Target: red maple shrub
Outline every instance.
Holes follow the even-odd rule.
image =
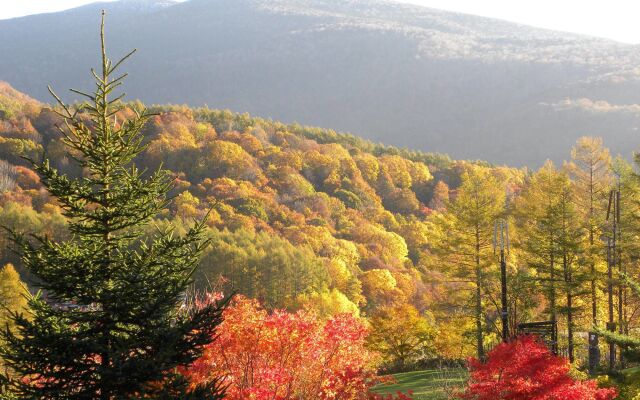
[[[508,343],[502,343],[489,353],[487,361],[483,363],[474,358],[469,361],[470,377],[468,385],[464,393],[459,396],[463,399],[476,400],[607,400],[616,398],[617,394],[616,390],[611,388],[599,388],[594,380],[580,381],[573,378],[569,375],[570,365],[567,359],[553,355],[545,345],[534,336],[527,335],[518,338]]]
[[[219,335],[215,341],[207,347],[202,357],[182,372],[194,386],[208,381],[216,377],[224,377],[229,400],[260,400],[317,399],[328,400],[385,399],[390,397],[369,393],[369,389],[375,382],[375,369],[373,365],[376,355],[365,348],[366,326],[351,314],[339,314],[325,321],[318,319],[314,313],[303,311],[292,313],[282,310],[267,312],[256,301],[238,295],[224,313],[224,321],[217,331]]]

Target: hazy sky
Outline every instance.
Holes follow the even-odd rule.
[[[640,17],[640,2],[635,0],[490,0],[402,0],[403,2],[497,18],[529,25],[557,30],[579,33],[608,38],[628,43],[640,43],[640,25],[637,21]]]
[[[34,14],[59,11],[76,7],[98,1],[96,0],[0,0],[0,19],[4,19]]]
[[[609,38],[628,43],[640,43],[640,2],[632,0],[481,0],[401,0],[406,2],[425,6],[498,18],[530,25]],[[0,19],[38,13],[62,10],[92,2],[95,0],[0,0]]]

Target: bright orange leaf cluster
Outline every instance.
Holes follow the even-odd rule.
[[[223,375],[228,385],[227,399],[234,400],[338,399],[342,400],[369,399],[369,387],[373,384],[375,371],[371,365],[376,356],[365,348],[366,328],[361,321],[349,314],[339,314],[324,322],[308,311],[290,313],[279,309],[269,313],[261,307],[257,301],[238,296],[225,312],[223,324],[219,327],[219,337],[207,348],[202,357],[183,373],[196,385]]]
[[[599,388],[594,380],[582,381],[576,380],[569,375],[570,366],[567,359],[553,355],[546,346],[533,336],[528,335],[519,338],[511,342],[498,345],[494,350],[489,353],[487,361],[483,363],[475,359],[470,360],[470,369],[471,375],[467,389],[460,397],[469,400],[607,400],[616,398],[617,394],[615,389],[609,388]]]

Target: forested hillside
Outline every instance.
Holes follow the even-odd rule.
[[[181,106],[152,106],[153,115],[143,128],[146,146],[137,166],[151,171],[162,165],[174,177],[173,202],[155,220],[149,231],[174,223],[181,234],[197,219],[206,218],[207,234],[212,240],[195,274],[195,289],[233,291],[259,300],[267,309],[314,310],[324,319],[344,311],[366,319],[373,327],[370,340],[391,366],[438,357],[456,359],[485,352],[500,336],[499,267],[494,245],[496,220],[503,219],[510,225],[510,244],[508,255],[510,330],[520,323],[556,318],[561,326],[561,344],[585,352],[583,331],[605,319],[606,283],[602,274],[606,266],[601,238],[606,229],[606,198],[617,174],[624,188],[625,238],[635,237],[638,190],[629,165],[619,158],[614,164],[600,139],[580,138],[566,164],[557,168],[549,161],[537,172],[476,162],[456,161],[440,154],[410,151],[376,144],[327,129],[291,125],[227,111]],[[61,240],[69,236],[62,213],[21,156],[37,158],[44,152],[56,167],[74,177],[82,174],[64,153],[63,138],[55,126],[61,122],[49,106],[33,100],[3,83],[0,87],[0,153],[1,163],[0,224],[28,232],[41,232]],[[2,235],[0,263],[13,263],[26,281],[34,284]],[[131,117],[144,106],[134,101],[114,116],[116,123]],[[394,347],[389,334],[408,334],[415,345],[400,349]],[[624,242],[629,271],[634,270],[634,243]],[[633,313],[628,313],[626,323],[634,327]],[[635,298],[628,296],[626,306],[630,311]]]
[[[456,191],[464,172],[473,169],[515,186],[523,181],[524,172],[516,169],[491,167],[452,160],[445,156],[386,147],[324,129],[289,125],[226,111],[169,106],[151,108],[156,114],[145,126],[144,131],[148,145],[142,156],[142,168],[155,169],[160,165],[174,172],[174,203],[157,222],[160,226],[169,219],[182,226],[206,215],[213,243],[205,255],[197,274],[198,288],[218,287],[222,275],[226,292],[233,290],[261,300],[267,307],[315,307],[323,316],[345,311],[368,315],[385,306],[393,304],[409,304],[421,312],[433,309],[434,304],[448,297],[446,288],[440,285],[440,268],[434,269],[430,247],[430,217],[442,210]],[[5,83],[0,94],[1,125],[0,156],[3,160],[0,223],[29,232],[45,232],[57,238],[66,236],[63,216],[41,187],[36,175],[28,169],[21,155],[38,158],[42,151],[63,171],[78,175],[62,152],[61,136],[55,127],[60,121],[49,108],[17,92]],[[19,264],[4,238],[1,262]],[[139,104],[132,103],[120,119],[128,117]],[[449,315],[449,310],[442,309],[442,317]]]
[[[225,400],[499,400],[636,400],[640,398],[640,153],[627,158],[640,142],[636,136],[638,71],[633,66],[640,58],[631,46],[381,0],[122,0],[0,22],[0,79],[0,114],[0,400],[172,399]],[[126,71],[135,49],[111,60],[111,35],[106,35],[107,10],[100,11],[99,60],[90,80],[77,79],[78,69],[91,58],[87,48],[97,6],[113,11],[116,54],[129,39],[151,53]],[[23,90],[53,76],[47,104],[40,91]],[[361,136],[339,131],[356,125]],[[132,96],[127,95],[129,71],[133,75]],[[290,123],[297,119],[323,127]]]
[[[603,136],[614,153],[630,157],[636,147],[640,78],[637,66],[640,60],[636,47],[602,39],[546,30],[485,18],[382,0],[192,0],[181,2],[162,0],[125,0],[87,5],[67,11],[0,21],[0,54],[11,54],[0,58],[0,78],[42,101],[49,101],[46,84],[64,88],[89,84],[87,72],[94,55],[95,26],[100,8],[106,8],[110,16],[111,41],[116,55],[132,47],[141,48],[141,56],[131,61],[128,97],[150,103],[167,103],[226,108],[279,120],[334,128],[376,141],[417,150],[445,152],[459,159],[480,159],[517,166],[540,167],[548,157],[559,164],[579,136]],[[64,99],[79,99],[66,93]]]

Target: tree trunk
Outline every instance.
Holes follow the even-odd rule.
[[[476,272],[476,291],[475,298],[476,302],[475,307],[476,329],[477,351],[477,355],[478,359],[483,360],[484,358],[483,334],[482,325],[482,301],[481,296],[482,274],[480,263],[480,244],[479,231],[476,230],[475,262]]]
[[[552,251],[550,259],[550,304],[551,320],[553,325],[555,331],[557,320],[556,302],[555,279],[555,274],[554,255]],[[552,351],[557,355],[557,337],[558,336],[554,335],[552,346]]]
[[[566,253],[563,256],[563,268],[565,277],[565,281],[567,294],[566,302],[567,310],[567,324],[568,346],[568,357],[570,362],[573,363],[574,359],[574,350],[573,329],[572,290],[572,276],[569,263],[568,262]]]
[[[570,290],[567,294],[567,305],[568,309],[567,316],[568,341],[568,354],[569,360],[572,364],[574,361],[574,351],[573,328],[573,323],[572,300],[572,294]]]
[[[594,245],[594,229],[593,225],[594,211],[594,164],[591,162],[590,168],[589,197],[589,239],[590,249],[589,249],[591,269],[591,288],[592,314],[592,321],[595,328],[597,325],[597,309],[596,286],[596,277],[595,264],[592,253]]]
[[[595,264],[593,259],[591,254],[590,267],[591,276],[590,285],[591,296],[592,308],[592,322],[594,327],[598,326],[597,325],[597,309],[596,286],[596,279]],[[590,242],[590,253],[593,248],[594,243],[594,239],[593,228],[590,228],[590,233],[589,238]]]

